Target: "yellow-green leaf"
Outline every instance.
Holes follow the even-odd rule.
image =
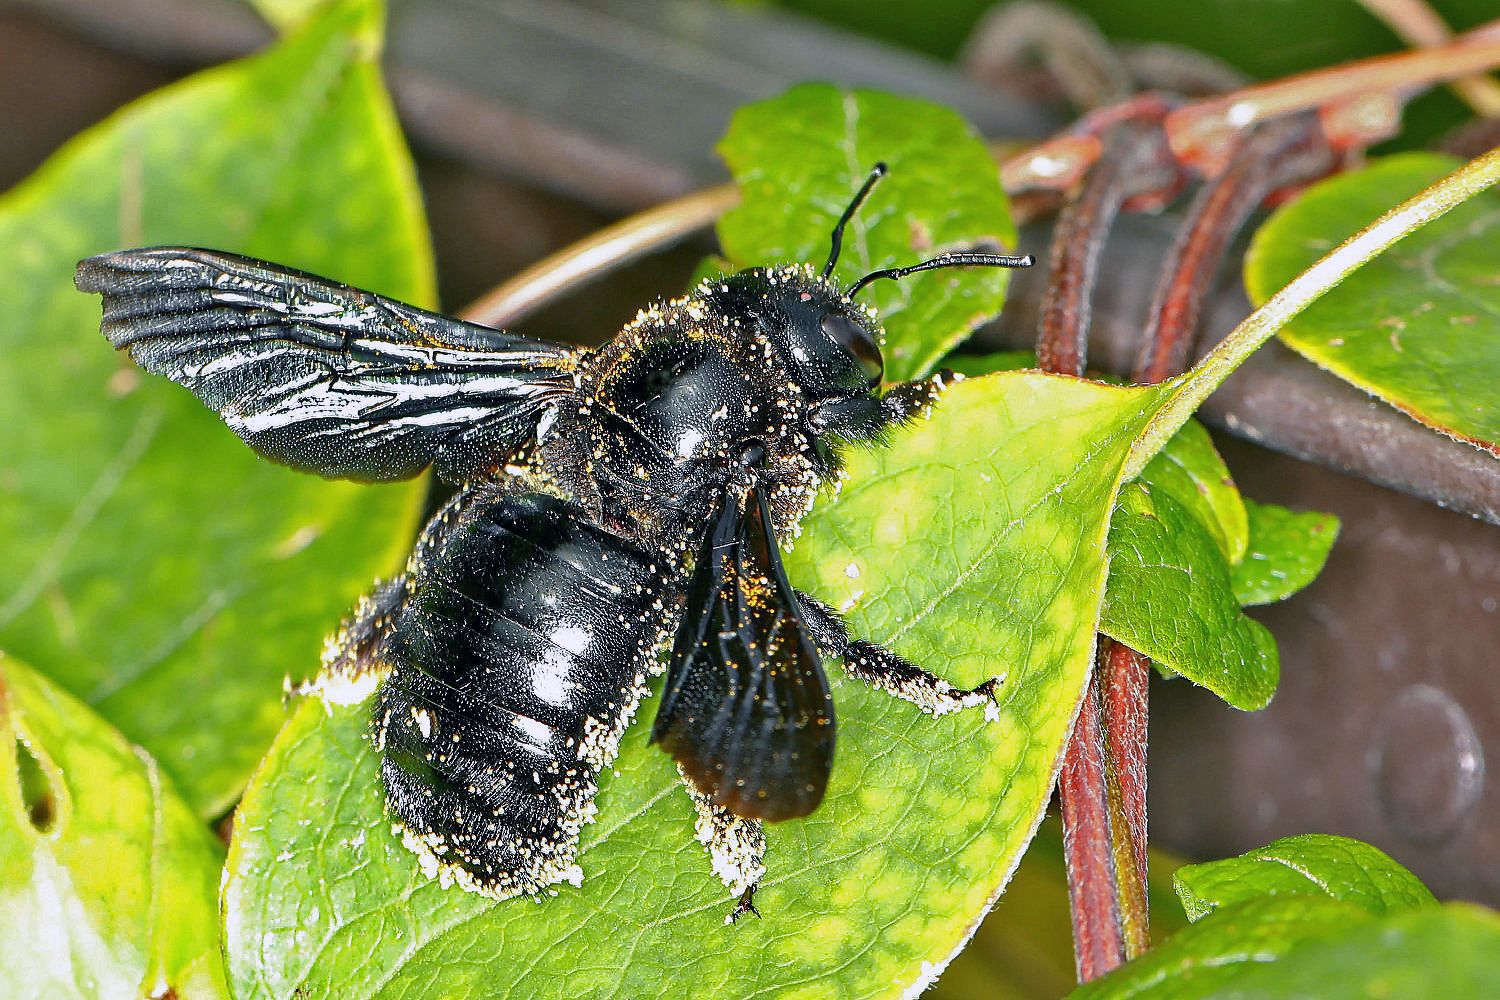
[[[217,892],[222,851],[155,762],[91,710],[15,660],[0,654],[0,935],[5,957],[0,963],[0,995],[17,1000],[120,997],[172,997],[194,1000],[228,997],[218,931]]]

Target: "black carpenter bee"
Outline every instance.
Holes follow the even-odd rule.
[[[885,168],[877,166],[835,226],[827,265],[757,268],[703,282],[687,297],[645,309],[609,343],[589,351],[532,340],[415,308],[298,271],[217,251],[172,247],[117,251],[80,262],[76,286],[103,295],[103,333],[144,368],[187,386],[263,457],[319,475],[369,481],[410,478],[429,466],[459,490],[423,529],[404,573],[367,595],[328,647],[325,676],[383,675],[371,722],[390,810],[426,871],[496,898],[539,893],[562,881],[579,882],[579,829],[594,816],[597,772],[611,762],[652,674],[667,672],[651,738],[677,760],[717,873],[747,911],[764,868],[762,821],[807,816],[822,801],[835,750],[835,717],[821,656],[840,657],[848,673],[937,715],[990,700],[996,680],[963,692],[876,644],[851,637],[835,611],[794,589],[784,572],[777,540],[795,529],[822,484],[839,474],[839,446],[871,442],[929,402],[940,382],[900,384],[877,396],[884,369],[876,316],[853,299],[871,281],[957,265],[1028,266],[1030,258],[951,252],[912,266],[873,271],[843,291],[830,279],[846,225]]]

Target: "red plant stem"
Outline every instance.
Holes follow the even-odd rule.
[[[1129,836],[1130,826],[1109,779],[1101,716],[1099,670],[1092,673],[1069,741],[1059,779],[1071,911],[1073,915],[1075,959],[1079,982],[1089,981],[1120,965],[1128,957],[1123,909],[1132,912],[1131,924],[1144,928],[1144,881],[1129,878],[1139,898],[1122,907],[1117,840]],[[1100,250],[1122,204],[1133,194],[1168,187],[1175,179],[1160,131],[1160,114],[1144,113],[1111,126],[1104,134],[1102,155],[1060,213],[1050,253],[1049,283],[1043,304],[1038,343],[1039,364],[1044,370],[1081,376],[1085,366],[1090,297],[1095,281]],[[1133,857],[1137,848],[1127,839],[1123,856]],[[1108,640],[1101,640],[1100,654],[1108,648]]]
[[[1211,287],[1228,245],[1252,212],[1273,190],[1328,172],[1337,162],[1313,115],[1305,113],[1270,122],[1247,135],[1232,158],[1230,169],[1202,185],[1165,259],[1133,375],[1135,383],[1157,383],[1185,371],[1205,295]]]
[[[1080,984],[1099,977],[1125,961],[1125,941],[1118,899],[1118,870],[1110,832],[1112,828],[1106,771],[1107,765],[1101,721],[1099,672],[1092,673],[1074,726],[1059,777],[1059,784],[1070,909],[1072,914],[1076,973]]]
[[[1037,349],[1039,367],[1050,372],[1082,376],[1085,367],[1087,335],[1090,319],[1090,299],[1105,238],[1123,202],[1136,191],[1158,187],[1165,148],[1157,121],[1126,120],[1110,128],[1104,136],[1101,156],[1059,214],[1049,254],[1048,284],[1042,306]]]
[[[1116,879],[1119,885],[1118,907],[1123,953],[1127,960],[1145,952],[1149,946],[1149,915],[1146,898],[1147,874],[1147,751],[1149,658],[1117,641],[1101,636],[1098,667],[1108,800],[1111,807],[1111,838]]]
[[[1277,188],[1332,169],[1336,159],[1314,117],[1304,114],[1269,123],[1242,140],[1230,168],[1200,189],[1163,265],[1134,374],[1137,383],[1160,382],[1185,370],[1204,298],[1230,242],[1256,206]],[[1102,717],[1101,723],[1116,878],[1118,885],[1117,910],[1124,954],[1128,959],[1145,951],[1150,941],[1146,905],[1147,741],[1149,658],[1112,640],[1102,639],[1098,675]],[[1080,950],[1080,977],[1084,974]]]

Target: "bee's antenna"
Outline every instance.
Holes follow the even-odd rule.
[[[1031,267],[1036,260],[1031,254],[1016,256],[974,252],[952,252],[943,254],[926,261],[905,267],[881,269],[868,274],[855,283],[845,295],[850,298],[857,294],[864,286],[878,279],[885,278],[897,279],[916,272],[957,266],[989,266],[1013,268]]]
[[[879,179],[886,175],[888,168],[884,162],[877,162],[833,229],[831,252],[821,276],[822,280],[827,280],[831,273],[840,254],[843,234],[846,226]]]

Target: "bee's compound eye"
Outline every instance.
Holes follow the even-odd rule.
[[[883,375],[883,359],[877,342],[870,332],[841,313],[828,313],[822,319],[821,328],[826,335],[854,356],[869,379],[872,387],[880,382]]]

